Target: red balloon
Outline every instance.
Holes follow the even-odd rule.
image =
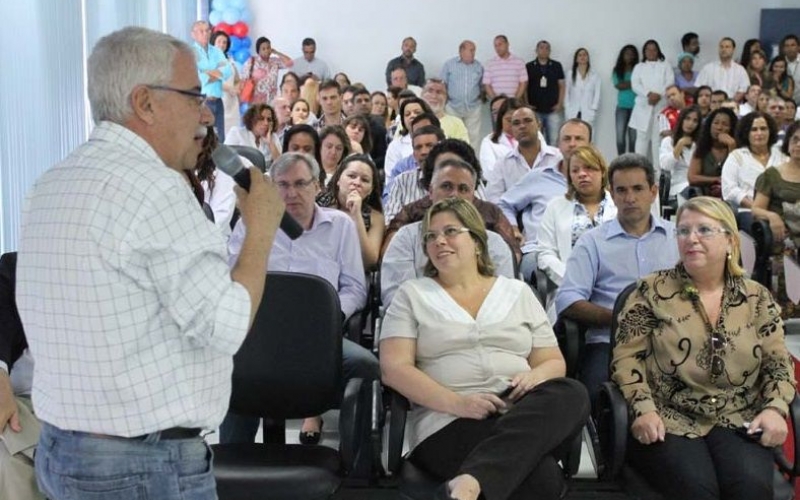
[[[249,30],[247,24],[241,21],[239,21],[232,26],[232,35],[242,38],[247,36]]]
[[[220,31],[224,32],[230,36],[233,32],[233,26],[223,22],[221,22],[214,26],[214,31]]]

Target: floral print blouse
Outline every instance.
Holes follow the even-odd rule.
[[[242,75],[243,79],[253,78],[255,82],[255,87],[251,104],[264,103],[271,104],[273,99],[278,96],[278,75],[280,70],[287,68],[279,57],[275,56],[270,57],[269,61],[265,61],[261,56],[253,56],[244,64]]]
[[[660,415],[668,433],[689,437],[705,436],[714,426],[738,428],[769,406],[785,416],[796,391],[792,360],[785,345],[780,311],[767,289],[752,280],[726,276],[718,324],[710,325],[697,291],[682,264],[674,268],[657,272],[640,280],[619,314],[611,371],[612,380],[617,383],[628,403],[632,419],[654,410]]]

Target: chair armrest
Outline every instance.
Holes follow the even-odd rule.
[[[774,240],[772,232],[768,222],[764,220],[756,219],[752,222],[750,233],[756,241],[756,262],[754,272],[753,279],[765,286],[770,290],[774,290],[771,281],[771,273],[769,267],[770,258],[774,244]]]
[[[365,326],[366,309],[362,309],[353,313],[350,317],[346,319],[343,328],[344,337],[357,344],[361,345],[363,330]]]
[[[547,275],[540,269],[536,267],[533,272],[533,278],[534,292],[543,308],[546,308],[546,302],[548,293],[550,289],[550,281]]]
[[[791,478],[792,480],[797,477],[800,470],[800,397],[796,393],[794,398],[789,406],[789,422],[791,426],[789,438],[793,440],[794,450],[794,459],[791,463],[784,453],[782,447],[775,447],[775,461],[780,471]]]
[[[607,381],[602,384],[597,402],[596,415],[597,431],[604,465],[597,475],[603,480],[608,481],[616,479],[621,473],[625,458],[628,435],[628,405],[621,392],[614,382]]]
[[[364,385],[364,380],[359,378],[353,378],[348,381],[345,389],[340,408],[339,423],[340,444],[339,449],[346,472],[353,469],[359,449],[359,423],[364,421],[363,414],[361,391]]]
[[[703,189],[698,186],[688,186],[686,190],[686,198],[689,199],[703,195]]]
[[[402,455],[407,414],[410,407],[409,400],[399,393],[391,389],[387,389],[387,393],[390,398],[390,413],[388,443],[388,471],[395,475],[398,471],[402,462]]]
[[[577,322],[568,318],[559,317],[554,327],[554,331],[558,341],[559,346],[566,362],[566,375],[571,378],[575,378],[583,356],[585,341],[585,329],[580,326]]]

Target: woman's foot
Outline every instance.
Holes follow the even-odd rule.
[[[319,443],[321,439],[321,433],[324,423],[321,417],[317,416],[304,419],[299,436],[300,443],[306,445],[314,445]]]
[[[447,488],[449,491],[450,498],[458,500],[477,500],[481,491],[480,485],[476,478],[468,474],[462,474],[454,478],[447,483]]]

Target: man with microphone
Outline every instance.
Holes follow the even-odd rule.
[[[214,120],[204,101],[192,47],[170,36],[142,28],[129,27],[99,40],[88,61],[88,96],[96,125],[88,141],[40,177],[28,196],[23,214],[17,273],[17,304],[35,363],[32,393],[33,407],[43,426],[34,464],[40,486],[48,498],[122,498],[145,490],[150,498],[216,498],[210,452],[200,433],[218,427],[227,409],[231,387],[232,357],[244,340],[263,295],[267,260],[284,208],[276,187],[259,173],[252,172],[249,192],[236,187],[239,206],[249,229],[235,266],[227,267],[225,242],[199,209],[187,182],[186,172],[194,167],[207,126]]]

